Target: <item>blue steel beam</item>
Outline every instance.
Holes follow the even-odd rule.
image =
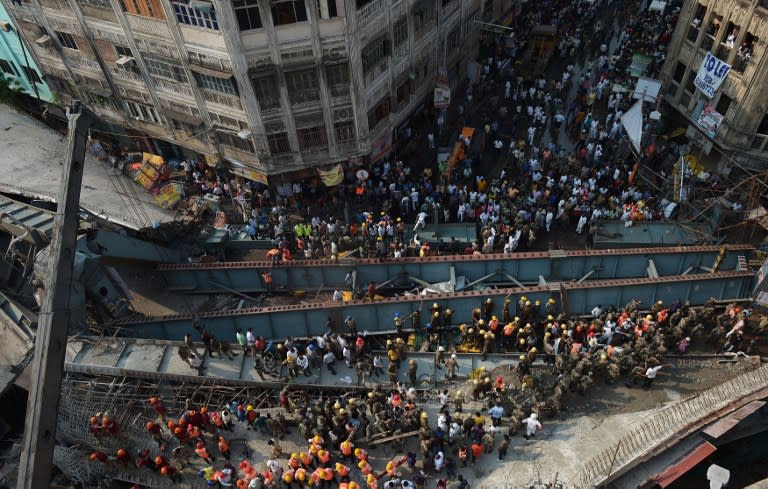
[[[260,271],[271,269],[275,287],[284,287],[291,290],[343,287],[346,273],[356,270],[358,287],[364,287],[370,280],[379,283],[395,280],[395,285],[410,286],[409,275],[430,283],[450,281],[450,266],[454,267],[456,276],[463,276],[472,281],[487,275],[498,273],[496,281],[510,282],[503,274],[511,276],[525,285],[538,285],[540,274],[548,282],[566,282],[579,279],[592,271],[589,280],[645,277],[648,261],[652,259],[660,276],[672,276],[681,274],[691,267],[711,267],[721,250],[719,246],[696,246],[690,247],[648,248],[605,250],[539,252],[474,256],[444,256],[425,258],[406,258],[401,260],[384,262],[370,258],[348,263],[333,263],[322,260],[299,261],[273,266],[268,262],[230,262],[158,265],[158,270],[163,272],[172,290],[208,292],[226,287],[244,292],[263,290]],[[738,254],[747,255],[754,249],[748,245],[729,245],[719,270],[737,270]]]
[[[454,323],[468,322],[473,309],[479,307],[489,297],[493,299],[496,312],[500,313],[504,298],[509,297],[514,302],[523,295],[534,301],[539,300],[544,305],[549,298],[555,298],[558,304],[567,304],[569,314],[584,314],[598,304],[622,306],[634,298],[649,305],[658,300],[672,301],[678,299],[701,305],[711,297],[719,299],[738,299],[748,296],[754,276],[751,272],[732,271],[657,278],[641,278],[576,282],[517,288],[471,291],[425,296],[395,297],[373,302],[360,300],[347,303],[322,303],[268,307],[201,313],[197,316],[209,331],[221,338],[234,340],[237,328],[244,330],[251,327],[260,335],[273,338],[312,336],[324,333],[327,320],[331,318],[339,328],[346,316],[354,317],[360,331],[379,332],[393,330],[392,318],[396,312],[406,315],[420,309],[422,325],[427,319],[429,306],[434,302],[454,310]],[[163,317],[120,321],[115,324],[130,335],[146,338],[177,340],[183,339],[184,334],[192,330],[193,315],[185,314]]]

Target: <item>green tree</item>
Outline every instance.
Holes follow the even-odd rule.
[[[19,103],[19,96],[23,93],[21,89],[14,80],[3,77],[0,77],[0,102],[8,104],[17,107]]]

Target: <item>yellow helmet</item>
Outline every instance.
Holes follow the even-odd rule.
[[[492,297],[491,299],[490,297],[486,299],[486,303],[492,303]]]
[[[531,304],[531,302],[530,301],[526,301],[525,304],[525,306],[530,306]]]
[[[333,406],[333,408],[337,410],[342,408],[340,402],[336,401]]]
[[[396,343],[401,344],[403,343],[403,339],[401,338],[397,338],[396,341]]]
[[[440,307],[438,303],[433,303],[432,308],[435,309]]]
[[[459,325],[459,330],[463,332],[466,330],[466,325],[467,324],[463,323]]]
[[[422,412],[420,416],[423,420],[424,419],[428,418],[428,413],[426,412]]]
[[[554,304],[556,303],[555,299],[551,298],[548,300],[548,304]]]
[[[346,414],[346,410],[342,408],[342,409],[339,410],[339,415],[344,415]]]
[[[448,307],[445,311],[445,314],[450,315],[454,312],[449,308]]]
[[[522,296],[520,299],[521,302],[525,302],[527,299],[527,297],[526,296]]]
[[[540,306],[541,305],[541,301],[540,300],[536,300],[535,303],[536,306]]]
[[[491,319],[494,320],[498,320],[497,316],[493,315]]]
[[[555,318],[551,315],[548,315],[547,318],[548,321],[553,321],[554,319]]]
[[[520,355],[519,358],[520,361],[524,361],[526,359],[525,355]]]
[[[484,325],[485,323],[486,322],[482,319],[481,319],[478,321],[478,325]]]
[[[536,347],[532,347],[529,351],[531,353],[537,353],[538,351]]]

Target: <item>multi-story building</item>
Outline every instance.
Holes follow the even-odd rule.
[[[688,134],[705,152],[723,161],[736,160],[739,164],[757,167],[768,165],[768,68],[765,43],[768,39],[768,0],[685,0],[677,26],[668,50],[668,56],[662,71],[664,99],[690,122]],[[732,67],[714,96],[710,99],[695,87],[694,81],[704,58],[709,52]],[[701,111],[712,109],[723,116],[719,128],[710,125],[708,130],[699,123]]]
[[[0,75],[13,82],[14,85],[30,96],[44,102],[54,102],[54,98],[48,86],[43,79],[43,75],[36,65],[35,61],[14,23],[2,4],[0,4]]]
[[[54,91],[85,100],[105,120],[208,155],[236,161],[265,174],[274,175],[352,159],[376,158],[390,147],[392,134],[432,93],[439,66],[445,66],[457,81],[479,31],[473,20],[481,18],[483,8],[493,9],[493,0],[3,0],[28,40]]]

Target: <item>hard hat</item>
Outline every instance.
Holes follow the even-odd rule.
[[[341,409],[341,404],[337,401],[336,401],[333,406],[333,408],[337,410],[340,409]]]
[[[507,304],[505,305],[511,304],[511,300],[509,299],[505,299],[504,303]]]
[[[657,304],[662,305],[663,303],[662,299],[661,301],[660,299],[658,302],[657,300]]]
[[[486,303],[490,304],[491,302],[492,304],[492,297],[491,299],[490,297],[486,299]]]
[[[605,360],[607,359],[607,355],[604,353],[603,352],[600,356],[600,360]]]
[[[459,325],[459,329],[460,331],[464,331],[466,329],[466,325],[467,324],[463,323]]]
[[[490,377],[485,377],[483,380],[484,383],[486,383],[490,382]]]
[[[350,481],[348,485],[348,489],[358,489],[359,486],[353,481]]]
[[[291,452],[290,458],[293,459],[298,459],[299,457],[298,453],[294,453],[296,452],[292,453]]]
[[[282,349],[283,348],[283,344],[282,343],[278,343],[277,347],[278,349]]]
[[[149,401],[152,404],[156,403],[158,400],[158,398],[154,396],[150,398]]]
[[[410,359],[409,361],[409,365],[415,365],[417,363],[415,359]]]
[[[460,396],[463,395],[463,391],[461,390],[457,390],[456,392],[456,396]]]
[[[446,349],[442,346],[439,346],[438,349],[439,352],[444,352],[445,350]]]
[[[400,317],[401,313],[399,312],[395,312],[394,315],[395,319],[396,318]]]
[[[452,359],[456,359],[457,358],[456,354],[452,354],[451,357]]]
[[[362,453],[362,449],[360,448],[356,448],[354,449],[354,453],[357,457],[358,456]]]
[[[474,329],[472,328],[471,327],[468,331],[469,334],[473,334],[474,333]]]
[[[254,409],[255,408],[251,405],[249,405],[246,407],[246,411],[253,411]]]
[[[529,351],[531,353],[537,353],[538,351],[536,347],[532,347]]]
[[[646,320],[650,320],[649,321],[653,319],[653,316],[650,314],[649,313],[646,317]]]
[[[92,416],[90,419],[91,424],[92,423],[96,423],[98,422],[98,418],[96,416]]]
[[[401,344],[403,343],[403,339],[398,337],[396,340],[396,343]]]
[[[551,298],[547,301],[549,305],[550,304],[554,304],[556,303],[555,299]]]
[[[551,332],[546,332],[544,335],[544,337],[549,337],[551,336]]]
[[[532,413],[530,416],[531,419],[537,419],[537,417],[538,417],[536,413]]]
[[[522,296],[520,299],[521,302],[525,302],[527,299],[527,297],[526,296]]]
[[[436,311],[433,313],[433,317],[438,318],[439,318],[440,314],[438,311]]]
[[[514,319],[515,322],[519,322],[520,321],[520,317],[517,317],[517,315]]]
[[[524,338],[520,338],[519,343],[520,345],[524,345],[526,341]]]
[[[491,319],[494,320],[498,320],[497,316],[493,315]]]
[[[540,300],[536,300],[535,303],[536,306],[540,306],[541,305],[541,301]]]
[[[369,392],[368,395],[368,397],[372,399],[373,397],[374,399],[375,394],[373,392]]]
[[[363,469],[366,467],[367,463],[365,460],[361,460],[358,464],[358,468]]]
[[[157,425],[152,421],[148,421],[146,424],[146,429],[148,430],[152,430]]]
[[[339,415],[344,415],[346,414],[346,410],[342,408],[342,409],[339,410]]]
[[[484,325],[485,323],[486,322],[482,319],[481,318],[478,322],[479,325]]]
[[[520,355],[519,358],[520,361],[525,361],[526,358],[525,355]]]
[[[548,315],[547,318],[548,321],[553,321],[554,319],[555,318],[551,315]]]
[[[208,407],[204,407],[206,406],[200,408],[200,412],[201,414],[205,414],[208,413]]]
[[[531,303],[529,300],[525,302],[525,306],[530,306],[531,304]]]
[[[428,418],[428,413],[426,412],[422,412],[420,416],[422,419],[427,418]]]
[[[449,308],[448,307],[445,311],[446,316],[447,315],[450,315],[454,312]]]

